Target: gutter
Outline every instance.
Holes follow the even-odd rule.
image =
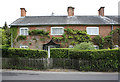
[[[10,27],[14,26],[18,27],[17,26],[23,27],[21,26],[25,27],[23,26],[65,26],[63,25],[67,26],[71,26],[69,25],[76,26],[74,25],[81,26],[87,25],[92,26],[92,25],[99,26],[97,25],[105,26],[103,25],[107,26],[107,25],[111,26],[116,25],[120,25],[120,24],[11,24]],[[112,28],[111,27],[111,29],[112,29]]]

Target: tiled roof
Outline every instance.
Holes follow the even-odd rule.
[[[118,24],[119,20],[119,17],[117,16],[24,16],[26,17],[22,17],[18,19],[12,23],[11,22],[11,26],[21,26],[36,25],[107,25],[116,24],[114,25],[120,24],[119,22]]]

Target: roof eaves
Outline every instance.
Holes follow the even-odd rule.
[[[114,24],[116,23],[112,23],[100,24],[90,23],[92,24],[12,24],[9,26],[47,26],[48,25],[49,26],[54,25],[55,26],[56,25],[60,26],[63,25],[61,26],[66,25],[120,25],[119,23]]]

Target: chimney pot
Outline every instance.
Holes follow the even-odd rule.
[[[67,10],[68,14],[68,16],[74,16],[74,10],[75,8],[71,6],[69,6]]]
[[[98,15],[100,16],[104,16],[104,8],[106,7],[100,7],[100,9],[98,11]]]
[[[21,17],[22,17],[26,16],[26,12],[28,12],[24,9],[26,8],[20,8],[21,12]]]

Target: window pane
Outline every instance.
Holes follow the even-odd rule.
[[[28,35],[28,30],[27,29],[23,30],[25,31],[25,34],[23,35]]]
[[[87,30],[87,34],[92,35],[98,35],[99,33],[99,28],[94,28],[96,27],[90,28],[88,26]]]
[[[28,35],[28,29],[26,28],[21,28],[20,31],[21,29],[20,35]]]
[[[52,28],[52,34],[55,35],[62,35],[64,33],[64,29],[62,28]]]
[[[57,32],[57,28],[53,28],[52,30],[52,34],[57,34],[58,30]]]
[[[21,29],[21,35],[24,35],[24,29]]]

